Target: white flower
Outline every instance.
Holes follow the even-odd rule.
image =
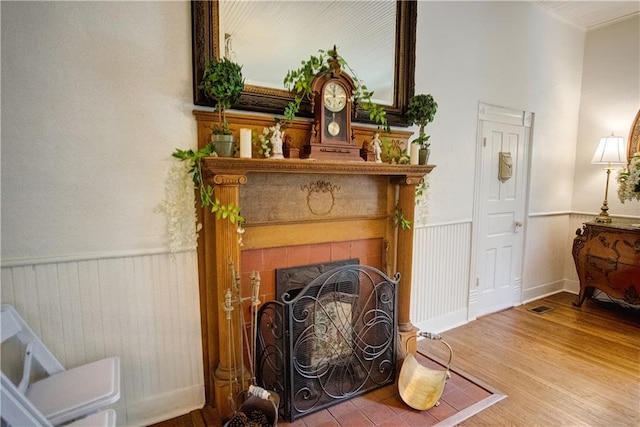
[[[187,248],[192,249],[196,247],[198,234],[201,228],[201,224],[197,223],[197,218],[195,201],[194,184],[189,172],[190,167],[189,162],[173,159],[164,183],[165,187],[165,198],[158,206],[156,210],[165,214],[167,222],[166,228],[171,253],[174,254],[182,248]]]
[[[271,155],[271,138],[275,127],[266,128],[265,127],[259,137],[260,146],[258,152],[268,159]]]
[[[428,202],[429,179],[428,175],[424,177],[424,182],[417,186],[416,190],[415,203],[415,210],[414,212],[416,225],[426,225],[428,217],[428,207],[427,200]]]
[[[616,177],[619,185],[618,190],[618,196],[623,204],[626,200],[640,200],[640,152],[636,152],[630,160],[628,168],[621,169]]]

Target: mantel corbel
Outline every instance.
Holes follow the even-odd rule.
[[[418,185],[422,182],[423,182],[425,174],[420,174],[422,175],[407,175],[399,177],[395,177],[392,179],[392,183],[399,185],[407,185],[414,186]]]
[[[230,186],[235,186],[247,183],[247,177],[243,174],[233,174],[235,175],[227,174],[215,174],[212,178],[213,184],[217,185]]]

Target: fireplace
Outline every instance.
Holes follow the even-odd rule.
[[[397,228],[392,220],[399,210],[407,220],[413,220],[415,188],[435,166],[383,164],[368,162],[218,158],[204,158],[202,164],[203,180],[214,187],[214,195],[224,205],[239,205],[246,220],[242,247],[238,239],[237,226],[229,221],[216,220],[215,215],[205,211],[199,212],[203,227],[198,244],[198,260],[205,391],[206,402],[215,405],[225,420],[232,414],[228,401],[230,379],[242,377],[242,369],[233,367],[233,360],[242,360],[240,351],[230,355],[226,343],[234,341],[239,350],[241,336],[228,330],[221,307],[232,280],[228,267],[231,262],[242,274],[247,275],[254,269],[271,272],[276,268],[337,259],[360,258],[362,264],[372,265],[389,275],[401,272],[402,282],[397,289],[397,328],[399,344],[406,351],[414,351],[416,332],[410,320],[411,268],[413,249],[413,230]],[[273,124],[273,117],[228,113],[231,131],[238,136],[241,127],[252,128],[256,133]],[[208,142],[218,116],[209,111],[194,111],[198,128],[198,147],[203,148]],[[289,142],[298,147],[310,138],[311,122],[296,121],[288,129]],[[274,274],[262,274],[260,301],[264,302],[276,300]],[[412,132],[394,129],[385,135],[393,146],[406,147]],[[375,129],[354,125],[354,135],[359,146],[367,145]],[[343,253],[358,247],[363,242],[375,242],[379,250],[363,257],[359,254]],[[248,268],[251,263],[262,263],[262,268]],[[303,256],[309,258],[293,264],[288,263]],[[239,314],[237,309],[233,314],[235,323]],[[250,283],[245,276],[241,283]],[[286,257],[287,265],[281,265]]]
[[[396,372],[397,307],[396,294],[399,275],[392,279],[374,267],[358,265],[358,260],[351,259],[332,263],[307,265],[278,271],[279,299],[263,304],[258,315],[258,343],[256,349],[256,371],[258,384],[265,388],[278,392],[280,396],[280,415],[290,421],[391,383],[395,380]]]

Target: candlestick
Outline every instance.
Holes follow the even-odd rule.
[[[410,158],[410,164],[417,165],[419,162],[419,154],[420,146],[417,144],[412,143],[411,145]]]
[[[240,158],[251,158],[252,156],[251,143],[251,139],[252,133],[251,129],[245,128],[240,128]]]

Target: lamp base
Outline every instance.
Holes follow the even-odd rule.
[[[613,221],[608,213],[608,203],[606,199],[605,199],[601,208],[601,211],[599,215],[598,215],[594,218],[594,222],[599,223],[610,223]]]
[[[608,215],[604,215],[600,214],[601,215],[596,216],[594,220],[594,222],[599,223],[611,223],[612,221],[611,217],[607,214]]]

